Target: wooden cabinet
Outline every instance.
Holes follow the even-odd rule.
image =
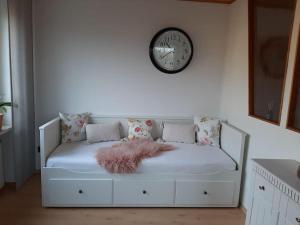
[[[266,160],[262,159],[260,160],[254,160],[252,184],[252,197],[251,206],[247,214],[246,225],[300,225],[300,179],[297,175],[297,171],[300,165],[300,163],[293,160]]]

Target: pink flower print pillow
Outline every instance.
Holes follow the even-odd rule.
[[[61,139],[62,143],[68,143],[85,140],[86,138],[86,130],[85,128],[88,123],[90,113],[75,114],[59,113],[59,116],[61,120]]]
[[[128,135],[128,139],[131,140],[144,138],[142,139],[152,139],[151,133],[153,125],[153,124],[152,120],[144,120],[132,119],[128,119],[128,128],[129,126]]]
[[[221,124],[219,119],[211,119],[205,120],[203,121],[195,119],[195,124],[196,124],[198,128],[197,135],[197,143],[201,145],[208,145],[215,146],[219,148],[220,148],[220,130]]]

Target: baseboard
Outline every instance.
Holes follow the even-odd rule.
[[[240,208],[245,215],[247,215],[247,210],[244,205],[242,205],[241,203]]]

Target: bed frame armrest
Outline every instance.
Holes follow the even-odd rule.
[[[41,163],[41,167],[45,167],[46,165],[46,160],[49,155],[60,143],[60,118],[55,118],[49,122],[40,127],[39,126],[40,134],[40,147]]]
[[[247,134],[241,130],[233,126],[226,123],[222,123],[221,132],[221,141],[220,146],[221,144],[221,149],[225,152],[236,162],[237,166],[237,170],[238,170],[242,171],[244,154],[245,148],[245,143]]]

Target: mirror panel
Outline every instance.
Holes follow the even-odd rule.
[[[290,40],[295,10],[296,0],[249,0],[249,115],[275,124],[279,124],[280,120],[286,70],[287,66]]]

